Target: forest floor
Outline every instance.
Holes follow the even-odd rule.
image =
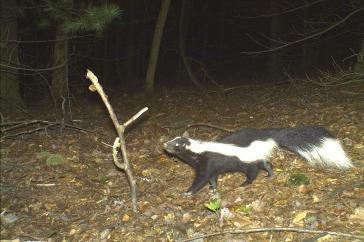
[[[309,85],[294,85],[290,83],[277,86],[269,85],[243,86],[223,93],[211,92],[204,93],[193,89],[164,89],[157,91],[153,97],[107,90],[109,99],[120,119],[124,121],[145,106],[150,107],[146,116],[126,133],[128,155],[131,162],[138,189],[138,213],[133,213],[128,182],[124,173],[116,169],[112,161],[112,149],[105,144],[113,144],[116,133],[104,106],[97,94],[92,97],[85,95],[73,98],[72,111],[75,125],[93,132],[65,129],[62,133],[56,128],[17,136],[1,141],[1,239],[24,241],[178,241],[208,234],[257,228],[286,227],[302,229],[321,230],[364,236],[364,84],[326,88]],[[234,173],[219,176],[218,191],[222,201],[223,212],[213,212],[205,208],[212,196],[207,187],[192,197],[182,196],[193,180],[193,170],[185,164],[166,155],[162,148],[163,142],[182,134],[187,125],[200,122],[213,124],[234,130],[244,127],[291,127],[303,125],[322,125],[337,135],[357,168],[348,171],[328,170],[308,165],[305,161],[293,153],[282,151],[272,159],[275,175],[271,180],[262,171],[252,185],[240,187],[245,178],[244,174]],[[227,233],[206,238],[207,241],[313,241],[320,238],[324,241],[362,241],[353,237],[283,231],[267,231],[252,233]],[[52,120],[51,108],[43,103],[28,108],[32,118],[19,112],[6,117],[8,121],[36,120]],[[227,133],[209,127],[188,128],[189,136],[204,140],[213,140]],[[309,180],[309,184],[300,188],[288,185],[288,178],[297,173],[304,174]],[[35,128],[29,125],[23,131]]]

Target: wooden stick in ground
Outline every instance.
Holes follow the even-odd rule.
[[[98,78],[88,69],[86,76],[93,84],[88,88],[92,91],[97,91],[102,99],[109,113],[111,119],[117,131],[123,160],[123,164],[119,163],[117,159],[116,160],[114,156],[114,164],[119,168],[123,169],[126,173],[129,183],[131,192],[133,211],[137,213],[137,197],[136,184],[127,155],[125,142],[124,133],[126,126],[133,122],[135,120],[143,113],[149,109],[146,107],[144,108],[123,124],[120,124],[114,111],[111,106],[105,93],[104,92],[102,87],[98,81]],[[116,145],[114,143],[114,150]]]

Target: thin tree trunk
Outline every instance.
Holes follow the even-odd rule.
[[[270,54],[269,61],[269,76],[272,80],[276,79],[280,76],[281,72],[281,63],[280,54],[276,51],[275,51]],[[270,35],[272,39],[270,47],[272,49],[276,48],[280,44],[277,42],[280,38],[280,18],[279,16],[275,16],[271,19],[271,23],[270,30],[271,34]],[[271,12],[274,13],[278,12],[278,2],[274,0],[270,0],[271,8]]]
[[[186,0],[182,0],[181,5],[181,10],[179,24],[179,51],[182,61],[187,72],[187,73],[192,81],[198,88],[203,89],[203,88],[199,82],[197,80],[193,73],[189,63],[185,54],[184,29],[185,14],[186,4]]]
[[[125,76],[123,73],[123,67],[124,65],[121,60],[117,60],[119,61],[114,62],[114,66],[117,77],[117,79],[120,85],[125,85],[126,81]],[[115,51],[114,56],[117,57],[122,56],[123,52],[121,51],[123,47],[122,42],[122,38],[120,34],[117,34],[115,41]]]
[[[360,49],[359,55],[357,59],[357,61],[354,66],[354,72],[359,73],[363,75],[364,75],[364,38],[362,38],[361,41],[361,51]]]
[[[103,52],[103,71],[102,69],[103,75],[103,79],[105,84],[110,84],[110,80],[108,78],[108,69],[110,63],[112,63],[108,61],[109,57],[108,50],[108,40],[109,42],[108,34],[108,30],[104,31]]]
[[[201,61],[202,63],[206,63],[208,59],[208,53],[209,53],[207,45],[208,47],[210,40],[209,32],[210,34],[211,28],[211,22],[209,18],[209,10],[208,12],[209,4],[211,3],[205,2],[204,6],[203,7],[202,17],[203,19],[203,29],[202,27],[203,35],[203,47],[201,57]]]
[[[55,39],[56,41],[54,45],[53,64],[56,68],[52,73],[52,82],[51,86],[52,98],[54,99],[55,105],[56,110],[55,110],[57,118],[59,118],[59,110],[62,110],[62,117],[63,119],[66,113],[63,104],[65,104],[65,101],[69,101],[67,96],[68,88],[69,67],[68,66],[68,34],[64,30],[63,23],[58,23],[57,26]],[[70,9],[73,7],[73,0],[64,0],[65,4],[67,4]]]
[[[55,36],[56,41],[54,46],[53,65],[59,67],[53,71],[52,76],[52,92],[54,100],[56,105],[57,113],[61,107],[60,105],[63,99],[66,98],[66,94],[67,88],[66,90],[68,79],[68,63],[67,65],[68,57],[68,45],[67,34],[63,30],[63,25],[59,24],[56,31],[56,38]]]
[[[20,108],[24,108],[25,105],[19,93],[19,85],[18,72],[15,67],[19,64],[18,53],[18,44],[15,42],[8,42],[9,40],[13,41],[17,40],[18,35],[17,30],[18,30],[16,14],[15,11],[17,11],[17,0],[8,0],[6,1],[1,1],[0,6],[2,19],[0,22],[1,39],[1,43],[6,43],[0,45],[1,59],[2,64],[0,67],[0,81],[1,85],[0,100],[0,107],[2,111],[12,109],[14,109],[14,106]]]
[[[171,1],[172,0],[162,0],[161,8],[159,14],[156,24],[155,29],[149,60],[148,66],[145,83],[145,90],[149,93],[153,91],[154,87],[155,77],[156,66],[158,59],[161,41],[165,24]]]
[[[301,63],[300,67],[301,69],[300,71],[303,73],[305,73],[307,68],[308,54],[309,43],[306,41],[303,42],[302,50]],[[308,31],[308,19],[307,8],[304,8],[303,11],[303,33],[309,32]]]
[[[131,83],[135,83],[135,79],[137,78],[136,73],[137,65],[137,61],[136,55],[137,57],[138,49],[136,35],[139,25],[137,21],[134,21],[138,18],[136,17],[137,13],[136,13],[138,1],[132,0],[128,0],[127,3],[128,12],[127,13],[127,20],[129,23],[130,28],[128,28],[127,35],[127,60],[125,63],[126,76],[125,77],[126,82]]]

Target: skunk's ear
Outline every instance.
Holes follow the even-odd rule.
[[[184,134],[183,132],[182,137],[187,138],[189,138],[190,137],[188,132],[186,131],[184,131]]]

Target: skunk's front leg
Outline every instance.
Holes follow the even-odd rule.
[[[202,174],[198,172],[196,172],[196,175],[194,180],[191,186],[183,195],[188,196],[192,195],[196,193],[204,187],[210,180],[209,181],[209,176],[206,174]]]

